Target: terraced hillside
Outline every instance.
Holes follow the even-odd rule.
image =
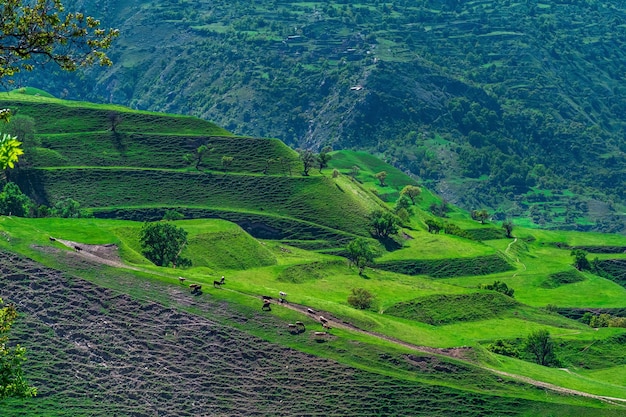
[[[295,239],[298,234],[301,240],[325,240],[331,248],[355,235],[367,235],[365,216],[379,204],[355,183],[347,178],[330,178],[330,172],[302,176],[302,165],[296,153],[277,140],[235,136],[209,122],[194,118],[134,111],[114,106],[98,106],[16,94],[12,94],[0,100],[4,107],[11,108],[16,115],[32,117],[36,127],[35,146],[27,146],[27,153],[18,173],[12,174],[24,192],[32,196],[41,204],[51,206],[63,199],[73,198],[96,215],[143,219],[161,218],[165,209],[175,209],[192,217],[213,217],[229,219],[245,226],[253,233]],[[200,163],[185,163],[185,155],[195,153],[200,146],[208,147],[208,153]],[[226,166],[223,157],[232,158]]]
[[[304,176],[296,153],[278,141],[234,136],[205,121],[12,93],[3,103],[19,115],[31,115],[38,129],[26,138],[26,156],[9,176],[38,201],[53,204],[69,197],[77,200],[96,218],[24,218],[0,215],[0,259],[6,262],[0,274],[1,297],[16,302],[26,316],[16,335],[27,342],[35,360],[28,372],[44,391],[38,400],[10,405],[29,414],[55,415],[53,403],[69,401],[79,413],[127,413],[131,407],[148,416],[155,405],[169,415],[203,414],[195,404],[215,404],[215,414],[244,414],[257,403],[259,415],[430,415],[613,416],[623,411],[626,393],[623,319],[626,295],[623,279],[625,236],[525,229],[516,223],[509,238],[498,223],[477,221],[423,187],[414,204],[407,202],[399,233],[373,240],[367,217],[374,208],[396,213],[403,187],[417,182],[369,154],[347,151],[334,152],[329,168]],[[154,266],[142,253],[139,237],[144,220],[161,220],[167,210],[175,210],[185,217],[171,222],[188,232],[189,241],[182,253],[192,264],[185,269]],[[528,335],[543,329],[551,335],[558,361],[541,367],[527,350]],[[376,249],[377,258],[361,271],[345,260],[346,243],[362,236]],[[577,271],[572,265],[572,249],[593,250],[592,269]],[[206,143],[209,157],[198,161],[184,159]],[[352,302],[359,290],[373,294],[368,306]],[[283,396],[268,395],[263,387],[267,372],[276,377],[268,386]],[[308,368],[317,379],[313,387],[305,384],[301,371]],[[175,380],[154,368],[154,360],[173,372]],[[189,348],[177,354],[176,343],[184,341]],[[333,395],[320,395],[320,385],[333,390]],[[101,400],[99,389],[106,390],[113,400]],[[439,231],[429,230],[431,221],[442,225]],[[232,165],[222,164],[222,156],[233,157]],[[201,285],[201,290],[190,292],[189,284]],[[384,184],[376,173],[387,171]],[[144,392],[144,397],[123,393]],[[207,379],[204,366],[215,379]],[[223,286],[214,282],[225,276]]]

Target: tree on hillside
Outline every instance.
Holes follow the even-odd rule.
[[[35,119],[30,116],[19,114],[12,116],[9,122],[1,129],[3,133],[5,133],[15,137],[23,143],[24,148],[29,148],[39,146],[39,142],[37,140],[35,134]]]
[[[443,225],[439,222],[433,219],[427,219],[425,222],[426,225],[429,233],[438,234],[443,227]]]
[[[419,197],[422,191],[420,187],[415,186],[411,185],[407,185],[401,190],[400,194],[404,196],[407,196],[411,201],[413,205],[415,205],[417,197]]]
[[[579,249],[575,249],[571,251],[570,255],[574,257],[574,267],[580,271],[585,270],[589,270],[591,267],[591,265],[587,258],[587,252],[583,250]]]
[[[303,175],[308,176],[311,168],[313,168],[317,160],[313,152],[306,149],[299,152],[299,158],[303,165]]]
[[[224,171],[227,171],[230,167],[231,166],[234,159],[234,157],[230,156],[222,156],[221,162],[223,167]]]
[[[502,226],[506,233],[506,237],[511,239],[512,235],[512,230],[514,229],[514,225],[512,221],[507,219],[508,220],[503,221]]]
[[[535,362],[543,366],[547,366],[554,365],[558,363],[555,353],[555,348],[554,343],[550,337],[550,333],[546,330],[538,330],[529,335],[525,343],[526,350],[532,357]]]
[[[198,170],[203,161],[203,158],[211,151],[207,145],[201,145],[192,153],[188,153],[183,156],[184,161],[189,165],[193,164],[196,170]]]
[[[12,182],[8,182],[0,193],[0,214],[5,215],[12,215],[20,217],[27,217],[35,207],[35,205],[32,200],[21,191],[18,185]]]
[[[351,265],[355,265],[359,270],[359,275],[362,275],[366,266],[372,263],[377,254],[377,250],[373,246],[367,239],[359,237],[355,239],[348,244],[346,248],[347,253],[347,257]]]
[[[183,267],[191,265],[191,261],[180,256],[187,243],[187,237],[188,233],[182,228],[166,222],[158,222],[156,223],[145,223],[141,229],[140,240],[143,255],[157,266],[169,266],[170,264],[175,268],[179,266]]]
[[[368,216],[370,221],[370,225],[372,230],[373,235],[382,238],[386,238],[390,235],[397,233],[399,229],[399,223],[398,219],[395,215],[388,211],[379,210],[375,210]]]
[[[328,166],[328,162],[332,159],[332,155],[330,155],[331,150],[333,149],[329,146],[325,146],[320,152],[317,156],[317,160],[320,174],[322,173],[322,169],[326,168]]]
[[[489,214],[487,210],[485,209],[482,209],[478,210],[472,210],[471,215],[472,219],[478,221],[482,224],[484,224],[487,219],[489,218]]]
[[[21,366],[26,359],[25,354],[25,349],[19,345],[12,347],[7,347],[8,338],[8,334],[17,316],[17,312],[13,304],[0,308],[0,404],[3,399],[14,397],[31,397],[37,394],[36,388],[30,387],[24,378]],[[0,307],[4,304],[0,297]]]
[[[381,187],[385,187],[386,186],[385,181],[388,175],[386,171],[383,171],[376,173],[375,176],[378,180]]]
[[[118,31],[114,29],[102,29],[98,20],[79,12],[73,13],[66,12],[61,0],[42,0],[26,2],[22,0],[4,0],[0,6],[0,74],[0,80],[23,71],[31,71],[37,66],[53,62],[66,71],[74,71],[80,66],[93,64],[110,65],[111,61],[105,52],[110,46],[114,38],[118,36]],[[8,120],[11,112],[5,109],[0,114],[0,119]]]

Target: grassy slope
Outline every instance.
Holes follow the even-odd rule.
[[[472,346],[480,350],[480,343],[499,338],[520,338],[537,329],[546,328],[561,342],[604,340],[623,332],[619,329],[607,329],[597,332],[576,322],[547,313],[538,307],[547,305],[597,307],[624,307],[625,289],[607,280],[586,273],[583,281],[548,289],[542,286],[548,276],[571,269],[570,251],[554,247],[553,242],[564,242],[570,245],[626,245],[625,237],[515,229],[514,233],[519,239],[490,240],[483,243],[448,235],[432,235],[423,230],[423,220],[433,216],[419,209],[411,220],[410,238],[403,249],[383,255],[382,260],[436,262],[442,259],[469,260],[485,255],[497,255],[508,259],[514,270],[477,277],[445,278],[436,282],[425,276],[409,276],[382,270],[367,270],[363,278],[339,258],[298,249],[271,240],[262,244],[251,239],[238,228],[226,222],[201,220],[178,222],[190,232],[190,245],[187,251],[195,266],[183,273],[192,281],[210,285],[213,279],[225,274],[228,278],[228,288],[237,291],[219,293],[230,301],[258,307],[258,300],[242,295],[274,294],[286,290],[290,301],[332,313],[361,327],[416,344],[437,347]],[[152,120],[150,134],[123,135],[125,154],[110,144],[105,149],[113,155],[110,161],[134,164],[139,170],[116,166],[71,168],[72,161],[99,160],[84,154],[98,148],[94,145],[107,135],[104,118],[109,108],[102,106],[79,107],[76,114],[64,109],[81,123],[105,131],[80,135],[84,152],[73,152],[66,134],[39,133],[50,145],[49,150],[63,156],[70,165],[29,171],[30,178],[44,178],[29,183],[35,192],[42,183],[50,201],[71,195],[87,206],[104,208],[123,207],[130,209],[153,206],[206,208],[229,211],[291,217],[354,233],[368,235],[362,221],[366,212],[383,204],[370,197],[371,188],[392,201],[403,186],[414,182],[376,159],[360,153],[337,152],[332,165],[343,172],[356,163],[360,168],[356,183],[343,174],[336,179],[316,174],[309,178],[256,174],[262,162],[255,146],[237,147],[249,139],[219,136],[222,149],[243,150],[234,159],[250,160],[251,169],[225,173],[210,165],[200,173],[186,168],[146,169],[148,158],[158,162],[157,167],[177,164],[170,141],[195,139],[192,127],[182,136],[173,135],[174,127],[158,129],[153,123],[183,123],[178,126],[193,126],[192,120],[144,115]],[[182,272],[153,267],[139,253],[137,237],[141,223],[105,220],[20,219],[2,217],[0,227],[7,242],[2,245],[49,263],[54,262],[31,247],[55,245],[47,240],[51,236],[92,244],[117,243],[125,261],[148,272],[149,276],[172,286]],[[443,316],[459,318],[467,299],[477,293],[478,284],[501,280],[514,288],[519,307],[494,312],[460,323],[454,320],[435,326],[416,321],[411,317],[380,314],[395,305],[429,297],[446,296],[445,311],[437,312]],[[614,366],[585,374],[566,374],[533,365],[486,354],[484,360],[490,365],[569,387],[612,396],[626,396]],[[372,311],[359,311],[348,306],[345,299],[354,287],[365,287],[377,295],[376,305]],[[447,220],[467,229],[490,228],[494,225],[479,226],[463,212],[453,208]],[[421,209],[440,199],[424,189],[417,207]],[[387,187],[380,187],[373,176],[379,170],[388,170]],[[268,149],[281,150],[282,155],[290,155],[279,143],[268,141]],[[362,336],[336,330],[341,337],[358,339]],[[297,317],[292,313],[277,311],[278,316]],[[46,101],[37,97],[30,109]],[[370,338],[369,343],[389,345]],[[370,366],[376,369],[382,365],[375,361]],[[57,126],[73,125],[67,121]],[[154,158],[145,157],[153,151]]]

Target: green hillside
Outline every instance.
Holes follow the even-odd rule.
[[[350,151],[335,151],[329,167],[304,176],[298,154],[277,140],[235,136],[205,121],[107,106],[12,94],[1,104],[33,119],[37,128],[18,167],[7,175],[40,204],[52,205],[72,198],[92,217],[74,218],[0,216],[0,297],[16,304],[23,314],[13,336],[30,351],[25,371],[40,388],[40,398],[6,403],[13,415],[126,415],[131,408],[149,416],[156,405],[164,415],[202,415],[210,404],[215,414],[274,415],[278,406],[284,415],[307,415],[306,409],[324,404],[322,415],[619,416],[626,405],[626,389],[621,371],[626,367],[624,317],[626,294],[624,275],[626,236],[526,228],[523,221],[515,223],[509,239],[498,221],[481,223],[424,186],[395,233],[385,237],[371,234],[370,214],[377,210],[394,212],[404,186],[421,184],[371,155]],[[143,256],[139,237],[145,221],[158,221],[174,209],[183,219],[168,221],[188,232],[188,244],[181,253],[192,265],[185,268],[157,267]],[[537,364],[527,346],[528,336],[542,329],[549,332],[556,360],[546,366]],[[361,271],[346,260],[347,244],[360,236],[376,249],[376,258]],[[183,157],[206,143],[210,154],[197,168]],[[584,248],[590,261],[587,269],[576,271],[571,250]],[[369,305],[359,307],[352,300],[358,288],[374,295]],[[232,166],[221,165],[222,156],[233,156]],[[382,171],[388,172],[384,186],[375,176]],[[57,116],[48,126],[48,104]],[[433,221],[443,226],[439,232],[427,229]],[[332,398],[318,390],[323,386],[334,391]],[[67,411],[54,408],[59,403],[69,404]],[[201,285],[201,291],[190,291],[189,284]],[[111,109],[119,122],[111,127]],[[263,310],[263,296],[273,298]],[[140,130],[142,116],[151,120]],[[515,294],[500,291],[504,285]]]
[[[467,2],[438,0],[381,2],[372,0],[346,1],[214,1],[200,5],[193,2],[111,1],[104,7],[101,1],[89,0],[80,3],[84,10],[102,20],[103,26],[120,28],[120,36],[111,48],[112,68],[84,70],[77,74],[23,74],[15,79],[18,85],[34,85],[58,96],[125,105],[133,108],[189,114],[212,120],[236,134],[278,138],[293,146],[317,148],[331,143],[336,148],[366,150],[411,173],[451,201],[469,210],[488,207],[499,216],[525,218],[530,226],[586,230],[619,231],[624,229],[624,139],[624,79],[626,8],[623,2],[574,1],[510,2],[483,0]]]

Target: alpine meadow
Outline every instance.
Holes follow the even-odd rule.
[[[624,84],[626,5],[621,2],[397,1],[352,2],[109,0],[64,1],[8,2],[0,6],[1,81],[0,101],[0,416],[304,416],[617,417],[626,414],[626,238],[624,216]],[[9,41],[18,34],[31,42],[28,47]],[[12,19],[31,22],[12,26]]]

